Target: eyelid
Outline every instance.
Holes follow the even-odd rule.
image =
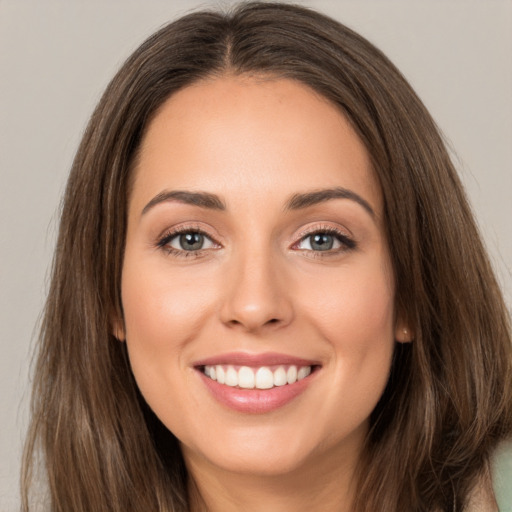
[[[357,248],[357,244],[353,237],[348,230],[344,230],[337,226],[334,226],[330,224],[316,224],[305,228],[297,234],[291,248],[300,251],[315,253],[315,255],[322,256],[334,255]],[[337,237],[344,247],[339,249],[324,251],[315,251],[312,249],[299,249],[295,247],[301,243],[304,239],[318,233],[326,233]]]
[[[157,236],[154,245],[157,249],[164,250],[170,254],[187,257],[199,256],[208,251],[215,249],[221,248],[222,244],[218,240],[216,236],[212,235],[210,231],[205,229],[197,224],[188,224],[184,223],[166,229]],[[175,248],[170,246],[169,242],[176,237],[182,234],[191,232],[200,234],[209,239],[215,246],[214,248],[199,249],[195,251],[188,251]]]

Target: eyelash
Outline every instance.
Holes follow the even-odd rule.
[[[200,228],[191,226],[184,226],[168,231],[162,235],[157,242],[156,247],[175,257],[194,258],[199,257],[203,255],[204,251],[209,249],[201,249],[194,251],[181,250],[170,246],[170,242],[177,237],[184,234],[199,234],[211,241],[216,246],[220,247],[220,244],[208,234]]]
[[[310,253],[312,257],[328,257],[352,250],[357,248],[356,242],[341,231],[331,226],[325,226],[301,233],[299,240],[292,245],[292,248],[296,248],[300,244],[307,239],[318,234],[323,234],[333,236],[343,247],[332,250],[332,249],[324,251],[316,251],[312,249],[295,249]],[[156,247],[173,256],[189,258],[201,257],[207,249],[190,250],[190,251],[174,248],[169,245],[172,240],[183,234],[199,234],[211,241],[215,246],[220,247],[220,244],[208,234],[200,228],[191,226],[183,226],[167,232],[157,240]]]
[[[306,231],[300,234],[300,237],[298,241],[294,243],[292,247],[296,247],[305,240],[318,234],[331,235],[343,246],[337,249],[322,251],[317,251],[310,249],[296,249],[309,252],[312,257],[318,257],[320,258],[338,255],[342,253],[357,249],[357,245],[355,241],[342,231],[332,226],[321,226],[320,228],[316,227],[310,231]]]

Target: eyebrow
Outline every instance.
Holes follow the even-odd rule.
[[[333,187],[335,188],[322,189],[305,193],[293,195],[287,203],[285,207],[286,210],[297,210],[302,209],[322,203],[334,199],[348,199],[354,201],[364,208],[374,219],[375,217],[375,212],[367,201],[356,193],[348,189],[340,187]]]
[[[141,215],[143,215],[158,204],[165,202],[172,201],[193,205],[208,209],[224,211],[226,207],[222,200],[217,195],[205,192],[194,192],[177,190],[175,191],[163,191],[150,200],[143,209]]]
[[[348,189],[340,187],[333,187],[335,188],[321,189],[305,193],[295,194],[288,200],[285,206],[285,210],[298,210],[306,208],[335,199],[346,199],[353,200],[361,206],[374,218],[375,212],[367,201],[356,193]],[[177,190],[173,191],[163,191],[150,200],[143,209],[142,216],[155,206],[163,202],[174,201],[201,207],[202,208],[222,211],[226,211],[226,205],[218,195],[206,192],[194,192],[188,191]]]

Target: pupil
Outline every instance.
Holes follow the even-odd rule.
[[[322,251],[329,250],[332,248],[334,240],[332,235],[326,234],[315,234],[312,238],[311,245],[312,249]]]
[[[180,235],[180,244],[183,249],[191,251],[194,250],[198,250],[202,248],[204,239],[203,235],[199,233],[188,233]]]

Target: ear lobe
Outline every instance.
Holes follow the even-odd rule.
[[[124,342],[126,338],[124,326],[122,321],[116,318],[116,319],[111,322],[111,327],[113,336],[118,340],[122,342]]]
[[[395,340],[400,343],[407,343],[412,342],[414,338],[414,334],[410,328],[401,322],[397,322],[397,325],[395,329]]]

